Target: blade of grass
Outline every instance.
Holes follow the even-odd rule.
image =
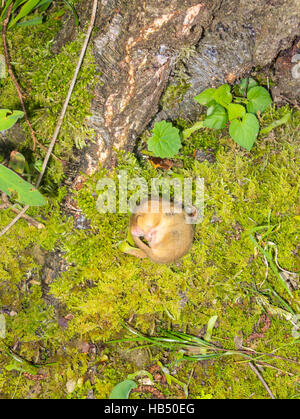
[[[199,361],[213,359],[217,359],[222,357],[223,355],[224,354],[220,354],[214,353],[215,354],[197,355],[193,356],[189,355],[183,355],[182,359],[190,361]]]
[[[272,130],[282,125],[287,123],[291,117],[292,113],[290,112],[286,114],[280,119],[275,121],[274,121],[268,126],[264,128],[259,132],[262,134],[267,134]]]
[[[169,334],[172,336],[176,336],[186,340],[189,344],[193,342],[200,345],[213,347],[215,346],[211,343],[207,342],[201,338],[191,335],[186,334],[181,332],[175,331],[171,331],[173,332],[166,332],[164,333]]]
[[[41,0],[28,0],[22,7],[20,11],[15,18],[12,19],[8,26],[8,28],[10,28],[15,25],[18,21],[29,14],[35,7],[40,1]]]
[[[79,19],[76,11],[73,5],[66,0],[64,0],[65,4],[70,8],[73,13],[75,20],[77,26],[79,26]]]
[[[36,5],[35,9],[39,9],[42,12],[46,11],[51,4],[52,2],[53,4],[53,0],[41,0],[37,6]]]
[[[40,24],[43,22],[43,17],[41,16],[39,16],[32,19],[23,22],[19,22],[15,25],[21,27],[31,26],[35,25]]]
[[[204,121],[198,121],[191,127],[184,130],[183,129],[182,136],[183,134],[183,139],[186,139],[192,135],[192,133],[201,128],[203,128],[203,125]]]

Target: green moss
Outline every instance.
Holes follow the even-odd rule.
[[[277,129],[264,138],[259,138],[251,153],[242,150],[223,132],[213,132],[207,129],[196,132],[185,142],[180,156],[182,167],[175,166],[167,172],[155,169],[145,160],[139,162],[133,154],[119,152],[117,170],[102,170],[86,181],[85,187],[76,193],[78,206],[89,223],[86,229],[78,229],[72,218],[62,217],[60,206],[68,190],[53,190],[47,207],[29,210],[29,214],[45,224],[45,228],[39,231],[21,219],[0,241],[1,250],[0,269],[0,310],[4,313],[7,327],[4,342],[31,364],[16,362],[12,355],[0,347],[0,397],[43,398],[85,398],[92,390],[94,397],[107,398],[113,386],[141,368],[133,358],[125,355],[134,345],[127,343],[113,344],[106,341],[128,336],[120,321],[127,320],[142,332],[155,335],[159,333],[157,324],[203,336],[208,319],[213,315],[218,315],[212,341],[234,350],[237,337],[243,340],[243,344],[259,352],[272,353],[280,358],[262,357],[267,364],[261,373],[277,398],[297,398],[296,380],[299,374],[298,365],[282,358],[294,360],[299,356],[299,347],[292,335],[292,325],[285,317],[274,314],[280,306],[278,299],[266,295],[269,285],[284,299],[295,312],[299,312],[299,290],[294,290],[292,299],[270,269],[266,280],[266,264],[248,235],[254,227],[270,224],[276,226],[268,236],[258,239],[263,247],[270,241],[277,245],[279,266],[291,271],[299,270],[296,257],[299,225],[298,189],[299,169],[297,162],[300,116],[296,112],[288,125]],[[203,222],[196,226],[195,239],[191,252],[177,263],[169,266],[157,265],[147,260],[139,260],[120,252],[117,245],[127,237],[128,214],[99,214],[96,204],[99,193],[96,186],[99,179],[110,175],[117,183],[119,169],[127,170],[128,178],[143,177],[149,185],[153,177],[203,177],[205,181],[205,214]],[[40,140],[48,144],[70,80],[82,40],[81,35],[56,56],[50,50],[51,41],[60,24],[50,19],[44,28],[16,31],[11,39],[11,46],[16,45],[23,39],[24,50],[12,49],[16,72],[22,75],[21,85],[28,93],[28,107]],[[188,385],[190,398],[268,398],[266,390],[242,357],[235,356],[207,362],[179,362],[174,353],[150,347],[141,367],[145,369],[158,360],[170,368],[172,375]],[[90,51],[82,70],[55,153],[63,159],[69,159],[77,137],[79,146],[89,132],[80,126],[88,113],[87,103],[91,100],[86,85],[92,85],[94,70]],[[60,184],[63,169],[52,159],[45,183],[45,189]],[[4,105],[10,108],[17,108],[16,96],[10,81],[6,79],[0,90]],[[41,267],[43,250],[60,254],[62,267],[57,278],[54,264]],[[273,310],[270,328],[260,337],[248,340],[252,334],[261,330],[259,319],[266,310]],[[155,383],[158,389],[169,398],[184,396],[181,386]],[[194,151],[200,148],[214,150],[216,163],[198,162],[194,157]],[[282,116],[289,108],[271,109],[261,118],[263,126]],[[9,223],[13,216],[8,210],[0,212],[0,230]],[[46,376],[37,383],[22,372],[33,374],[32,370]],[[82,342],[92,344],[95,350],[82,351]],[[180,119],[176,125],[187,128],[189,123]],[[261,306],[261,292],[269,305]],[[70,382],[74,382],[74,392],[68,392]],[[20,146],[27,149],[30,141],[27,134],[27,145]],[[131,397],[150,397],[137,394]]]
[[[62,25],[56,17],[57,10],[60,6],[54,7],[43,25],[19,29],[7,34],[11,57],[14,67],[14,71],[18,78],[22,89],[26,93],[25,97],[27,110],[38,140],[43,146],[48,146],[52,137],[74,73],[85,35],[85,32],[79,33],[74,41],[63,46],[58,54],[54,53],[52,49],[56,34]],[[54,153],[61,161],[51,159],[46,175],[43,182],[47,189],[55,189],[55,185],[59,185],[64,175],[62,161],[68,161],[71,156],[73,147],[81,148],[86,145],[86,141],[92,139],[92,132],[87,126],[86,119],[90,112],[90,104],[92,97],[92,89],[97,80],[96,71],[90,46],[87,52],[78,76],[60,132],[59,137],[54,149]],[[20,106],[14,85],[10,78],[6,78],[0,87],[1,106],[11,109],[19,109]],[[32,167],[36,161],[41,159],[45,154],[44,150],[39,150],[40,156],[31,152],[32,141],[28,126],[23,121],[23,127],[26,132],[26,142],[19,148],[26,156]]]
[[[171,84],[166,88],[164,93],[161,99],[161,104],[163,109],[166,110],[176,107],[182,100],[184,95],[189,88],[191,86],[184,80],[181,81],[177,83],[179,84]]]
[[[191,86],[189,82],[189,77],[186,72],[185,61],[193,55],[195,54],[195,48],[185,47],[180,50],[179,56],[177,59],[176,68],[174,71],[173,79],[174,81],[168,85],[163,94],[160,100],[160,102],[162,109],[167,110],[177,107],[182,100],[184,95]]]
[[[36,349],[34,341],[44,346],[56,364],[50,368],[53,386],[58,383],[56,390],[47,390],[49,396],[82,398],[91,389],[90,385],[80,386],[80,379],[88,365],[87,357],[69,344],[75,339],[99,342],[125,335],[119,320],[133,318],[135,326],[146,333],[153,333],[157,321],[187,328],[195,333],[203,328],[210,316],[218,314],[218,322],[213,339],[234,350],[234,338],[240,334],[245,340],[255,331],[263,308],[256,300],[253,284],[264,292],[265,266],[261,255],[255,253],[253,244],[249,238],[249,232],[254,226],[266,224],[271,210],[270,222],[279,226],[265,239],[274,242],[278,248],[278,261],[280,266],[292,271],[297,268],[293,254],[297,245],[297,186],[298,168],[295,160],[296,142],[289,142],[290,126],[279,130],[274,138],[259,141],[251,154],[239,150],[229,138],[220,138],[214,164],[196,162],[190,153],[193,145],[209,133],[197,133],[184,147],[184,168],[169,171],[168,176],[205,177],[205,220],[196,227],[195,241],[191,252],[174,266],[156,265],[149,261],[136,259],[118,252],[118,243],[127,237],[128,214],[99,214],[96,208],[97,181],[108,174],[117,181],[118,171],[102,171],[87,181],[85,187],[77,193],[77,203],[91,223],[88,230],[78,230],[61,220],[58,206],[47,207],[43,212],[47,217],[45,230],[39,232],[22,221],[2,241],[6,249],[1,275],[3,289],[9,285],[13,292],[3,298],[4,306],[18,312],[17,316],[9,319],[8,343],[13,344],[18,338],[22,343],[21,354],[33,360]],[[227,359],[209,363],[204,375],[199,373],[190,382],[190,396],[195,398],[210,395],[214,398],[267,397],[265,390],[246,364]],[[23,249],[36,242],[46,249],[59,246],[69,264],[68,270],[51,284],[51,294],[58,298],[67,313],[73,315],[63,333],[57,325],[51,308],[46,308],[36,285],[24,291],[24,272],[39,271],[32,257],[25,255]],[[283,318],[272,317],[272,324],[264,339],[255,341],[251,346],[256,350],[269,353],[280,348],[275,354],[291,358],[297,357],[296,345],[291,335],[292,325]],[[116,373],[114,367],[119,351],[109,344],[109,359],[101,373],[97,372],[93,391],[99,397],[107,397],[113,386],[129,373],[134,371],[134,366],[124,366]],[[265,368],[264,376],[277,397],[294,397],[296,393],[294,377]],[[133,155],[120,153],[118,169],[127,169],[129,178],[141,175],[149,182],[157,173],[149,163],[138,164]],[[268,280],[274,289],[297,311],[298,291],[294,291],[293,301],[270,271]],[[66,391],[66,376],[61,377],[58,371],[69,367],[69,362],[76,366],[73,379],[79,383],[71,396]],[[295,370],[282,361],[272,362],[282,371]],[[184,367],[178,373],[184,382],[187,378]],[[178,392],[169,387],[166,391],[169,398]],[[62,346],[68,348],[62,357],[58,355]],[[291,122],[292,130],[298,122],[296,116]],[[4,226],[9,219],[8,215],[0,220]],[[7,395],[11,391],[3,384]]]
[[[67,257],[72,266],[65,275],[51,285],[51,292],[76,314],[70,324],[70,333],[90,334],[91,339],[104,341],[123,333],[120,323],[121,319],[135,318],[135,326],[146,333],[151,333],[158,319],[165,322],[171,319],[178,325],[201,329],[211,315],[218,314],[219,324],[214,339],[224,341],[230,348],[234,348],[234,337],[241,333],[246,339],[255,328],[263,309],[255,300],[251,291],[254,282],[263,291],[265,287],[259,285],[265,280],[265,265],[259,254],[253,260],[254,248],[248,233],[254,226],[266,224],[271,210],[271,223],[279,225],[267,239],[277,244],[279,264],[292,272],[296,267],[296,261],[292,254],[296,247],[297,211],[297,184],[298,170],[294,157],[296,145],[287,141],[284,133],[275,140],[261,140],[252,153],[241,152],[229,139],[223,139],[216,154],[217,162],[213,165],[206,163],[198,164],[190,155],[184,163],[184,168],[168,172],[169,176],[205,177],[206,184],[206,203],[204,220],[196,229],[196,239],[190,254],[175,266],[160,266],[147,261],[141,261],[119,253],[117,249],[118,243],[126,237],[128,216],[119,214],[100,215],[96,209],[96,181],[107,174],[103,172],[90,180],[78,195],[78,202],[84,213],[92,221],[89,232],[81,231],[67,237],[64,243]],[[211,365],[211,371],[219,368],[229,374],[225,393],[213,381],[208,383],[207,392],[215,397],[250,397],[254,390],[257,397],[266,397],[256,378],[248,379],[249,387],[242,386],[243,378],[249,375],[246,366],[234,368],[231,361],[220,361]],[[292,326],[283,319],[273,320],[278,323],[266,346],[262,344],[261,351],[270,352],[287,341],[293,346]],[[129,176],[142,176],[149,181],[156,173],[150,165],[139,166],[133,156],[119,154],[119,168],[128,170]],[[268,279],[273,288],[296,310],[299,291],[294,292],[296,300],[291,300],[275,276],[270,273]],[[291,378],[289,392],[282,392],[278,385],[278,397],[291,396],[295,389]],[[291,354],[291,347],[283,349],[283,353]],[[213,215],[218,218],[219,223],[212,223]],[[117,172],[110,174],[117,182]],[[232,373],[243,375],[236,380]],[[237,225],[241,227],[241,233],[236,232]],[[188,301],[183,303],[183,294]]]

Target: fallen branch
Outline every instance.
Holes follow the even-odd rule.
[[[37,221],[31,217],[24,213],[22,216],[22,218],[30,224],[39,229],[45,228],[44,224],[41,223]],[[18,215],[20,212],[21,211],[12,206],[10,209],[13,212]]]
[[[250,362],[248,364],[253,372],[254,372],[261,382],[267,391],[271,398],[271,399],[275,399],[275,398],[267,384],[260,374],[259,372],[254,365]]]
[[[30,206],[29,207],[28,205],[24,207],[17,216],[12,220],[10,224],[9,224],[1,231],[0,236],[0,237],[4,235],[19,219],[23,217],[23,216],[29,208]]]
[[[36,188],[38,188],[44,175],[47,165],[56,141],[69,103],[72,92],[74,88],[81,65],[88,45],[91,34],[93,29],[96,16],[97,6],[97,0],[94,0],[93,5],[91,17],[88,29],[82,49],[80,55],[69,90],[62,109],[59,119],[57,124],[52,138],[47,153],[43,162],[42,169],[38,179],[36,183]],[[0,232],[0,237],[4,235],[26,212],[29,208],[29,206],[25,206],[20,212],[14,220]],[[6,32],[2,30],[2,35]],[[7,19],[6,26],[8,22]]]
[[[289,99],[285,96],[280,94],[279,97],[287,102],[292,105],[300,111],[300,106],[298,104],[296,99],[293,101]]]
[[[261,365],[262,366],[273,369],[277,371],[282,374],[288,375],[292,377],[299,374],[292,372],[294,373],[287,371],[283,370],[272,365],[263,361],[257,361],[255,360],[256,363]]]
[[[1,197],[2,199],[3,204],[0,205],[0,210],[3,210],[8,209],[17,214],[18,216],[20,212],[21,211],[10,204],[6,194],[3,193]],[[41,223],[37,221],[31,217],[25,214],[21,216],[23,217],[22,218],[30,224],[39,229],[41,229],[45,227],[44,224]]]

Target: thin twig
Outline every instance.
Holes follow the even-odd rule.
[[[40,148],[46,152],[47,152],[48,148],[47,150],[47,147],[42,144],[36,139],[37,144],[39,148]],[[56,160],[61,163],[63,163],[63,161],[55,155],[52,152],[51,156]]]
[[[0,236],[0,237],[2,236],[24,215],[29,208],[30,206],[28,205],[24,207],[16,217],[12,220],[10,224],[9,224],[1,231]]]
[[[20,212],[20,210],[11,205],[6,194],[4,193],[2,193],[1,197],[3,204],[0,205],[0,209],[3,210],[8,209],[12,211],[18,215]],[[37,221],[31,217],[25,214],[21,217],[25,220],[30,224],[39,229],[41,229],[45,227],[44,224],[41,223]]]
[[[275,355],[272,353],[267,353],[255,351],[254,349],[250,348],[244,348],[241,352],[249,353],[250,352],[257,354],[259,355],[255,358],[255,362],[256,361],[260,358],[267,356],[275,359],[279,359],[287,362],[291,362],[300,365],[300,362],[296,360],[289,358],[284,357],[279,355]],[[275,352],[276,348],[275,350],[272,352]]]
[[[265,388],[272,399],[276,399],[275,398],[267,384],[260,374],[259,372],[254,365],[250,362],[248,364],[253,372],[254,372],[261,382]]]
[[[94,0],[91,17],[90,23],[88,29],[78,62],[75,71],[71,84],[56,127],[49,147],[43,163],[42,169],[36,184],[36,188],[39,187],[47,166],[50,157],[56,141],[64,118],[71,95],[84,57],[88,44],[94,25],[95,20],[96,16],[97,6],[97,1],[99,0]],[[27,204],[13,221],[0,232],[0,237],[4,235],[26,212],[30,208]]]
[[[280,94],[279,97],[295,107],[300,111],[300,107],[295,99],[294,101],[293,101],[288,98],[285,96]]]
[[[38,229],[42,229],[45,228],[45,225],[37,221],[33,218],[27,215],[28,214],[23,214],[22,217],[25,221]],[[13,206],[9,208],[11,211],[18,215],[19,214],[21,210],[19,210]]]
[[[283,374],[290,375],[288,376],[293,376],[297,375],[295,373],[291,373],[291,372],[280,369],[270,364],[263,361],[259,361],[255,360],[256,363],[269,368],[274,369],[279,372]]]

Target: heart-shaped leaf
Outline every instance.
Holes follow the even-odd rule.
[[[228,111],[228,115],[229,121],[231,121],[237,118],[241,118],[245,115],[246,111],[245,107],[241,105],[237,104],[229,104],[227,109]]]
[[[11,111],[8,109],[0,109],[0,131],[2,131],[6,130],[10,128],[16,123],[18,119],[23,117],[24,115],[25,114],[21,111]]]
[[[229,132],[233,140],[237,142],[241,146],[249,151],[250,151],[254,144],[256,140],[259,130],[259,124],[258,120],[254,114],[247,113],[243,116],[242,120],[234,119],[231,123],[229,128]]]
[[[166,158],[170,158],[174,157],[182,146],[178,129],[171,124],[173,123],[162,121],[155,124],[153,130],[151,130],[152,136],[148,141],[148,150],[153,153],[155,157]]]
[[[202,105],[206,106],[211,102],[214,100],[214,96],[216,91],[216,89],[212,88],[208,88],[198,95],[199,96],[194,97],[194,101],[195,100]]]
[[[32,185],[24,180],[14,172],[6,167],[0,164],[0,190],[5,193],[9,196],[13,196],[15,200],[25,205],[36,206],[42,206],[46,204],[45,200],[39,191]]]
[[[132,380],[124,380],[118,384],[113,388],[109,397],[109,399],[128,399],[130,392],[132,389],[137,387],[137,384]]]
[[[228,84],[224,84],[217,88],[214,95],[214,100],[219,104],[222,106],[227,107],[232,101],[232,95],[230,91],[230,87]]]
[[[209,108],[207,114],[208,114],[207,118],[203,121],[203,126],[214,129],[221,129],[225,127],[227,122],[228,122],[228,118],[226,110],[223,106],[217,104],[217,105],[213,106]]]
[[[248,112],[256,114],[259,110],[261,113],[265,111],[272,102],[271,96],[270,95],[268,91],[264,88],[260,86],[257,86],[250,89],[247,94],[247,97],[249,101],[247,105],[247,108]]]
[[[247,92],[253,87],[257,86],[259,84],[254,79],[250,77],[248,80],[248,87],[247,84],[247,79],[245,78],[242,79],[238,87],[239,87],[239,93],[243,96],[245,93],[246,85],[247,87]]]

